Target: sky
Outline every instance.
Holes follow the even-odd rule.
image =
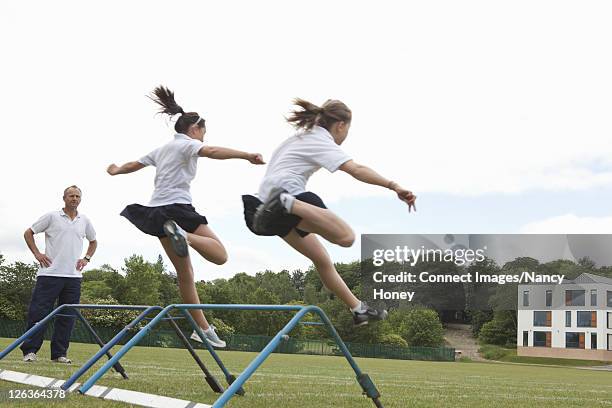
[[[162,249],[156,239],[140,232],[118,214],[128,203],[147,203],[152,191],[154,171],[151,167],[129,175],[110,177],[104,171],[109,164],[136,160],[173,137],[173,126],[146,96],[160,83],[174,89],[179,105],[206,118],[206,143],[262,153],[267,160],[276,146],[294,132],[284,119],[297,96],[321,105],[327,98],[341,99],[353,110],[353,124],[343,148],[356,160],[417,193],[417,213],[412,213],[388,190],[361,183],[344,174],[318,171],[308,185],[359,234],[372,233],[612,233],[612,105],[611,2],[601,1],[373,1],[303,1],[158,2],[1,1],[0,6],[1,135],[0,253],[10,261],[34,261],[23,240],[23,232],[42,214],[62,207],[62,189],[75,183],[84,190],[80,210],[89,216],[97,230],[99,246],[90,268],[107,263],[118,269],[132,253],[154,261]],[[196,279],[227,278],[238,272],[307,268],[310,263],[277,238],[255,237],[243,224],[240,194],[255,193],[266,168],[242,161],[201,159],[192,190],[194,205],[227,247],[230,260],[221,267],[192,256]],[[359,239],[351,249],[325,244],[334,260],[347,262],[359,259]]]

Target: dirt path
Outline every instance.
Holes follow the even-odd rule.
[[[444,339],[448,342],[449,346],[454,348],[458,351],[461,351],[461,356],[468,357],[475,361],[485,361],[478,353],[478,349],[479,347],[476,340],[472,335],[471,326],[466,324],[461,324],[449,323],[445,325]]]

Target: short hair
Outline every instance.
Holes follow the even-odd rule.
[[[63,197],[66,197],[68,190],[72,188],[79,190],[79,192],[82,196],[82,191],[79,187],[75,185],[72,185],[64,189]]]

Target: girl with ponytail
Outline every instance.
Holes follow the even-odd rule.
[[[354,326],[366,325],[370,321],[386,319],[387,311],[374,309],[358,299],[350,290],[337,272],[327,252],[316,236],[316,234],[337,245],[348,247],[353,244],[355,236],[350,226],[327,208],[320,197],[306,190],[307,181],[311,175],[322,167],[331,172],[342,170],[361,182],[380,186],[394,191],[399,199],[407,203],[409,212],[415,208],[416,196],[395,182],[385,178],[366,166],[356,163],[339,147],[347,137],[353,113],[342,101],[328,100],[320,107],[302,99],[296,99],[294,104],[298,107],[286,120],[298,129],[298,133],[281,144],[273,154],[257,196],[243,195],[245,221],[248,228],[257,235],[278,235],[296,250],[310,259],[316,268],[324,285],[346,304],[352,310]]]
[[[160,112],[171,116],[180,115],[174,126],[176,133],[171,141],[139,159],[119,166],[112,164],[106,170],[111,176],[135,172],[147,166],[156,166],[154,191],[148,207],[137,204],[129,205],[120,213],[144,233],[158,237],[166,253],[176,269],[180,293],[184,303],[200,304],[194,281],[193,269],[189,256],[189,246],[210,262],[220,265],[227,261],[227,253],[222,243],[209,226],[206,218],[198,213],[193,206],[190,191],[190,183],[196,175],[198,157],[204,157],[221,160],[234,158],[247,160],[254,164],[264,164],[262,157],[259,153],[248,153],[223,147],[204,146],[203,141],[206,131],[204,119],[197,112],[185,112],[181,106],[176,103],[173,92],[161,85],[153,91],[151,99],[161,107]],[[209,324],[201,310],[189,310],[192,316],[202,329],[207,341],[215,347],[225,347],[225,343],[217,335],[213,326]],[[195,331],[190,338],[198,341],[202,341]]]

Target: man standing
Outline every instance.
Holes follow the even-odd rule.
[[[58,304],[79,304],[83,268],[88,264],[97,247],[95,231],[89,219],[84,215],[79,213],[77,209],[81,201],[81,191],[76,185],[65,188],[63,198],[65,205],[63,209],[45,214],[24,232],[25,241],[40,265],[28,312],[28,329],[46,316],[53,310],[56,300]],[[51,359],[56,362],[71,363],[67,356],[70,336],[75,322],[75,317],[57,316],[55,320],[55,325],[51,343]],[[36,361],[36,354],[41,347],[45,330],[43,328],[22,344],[23,360],[27,362]],[[41,253],[35,243],[34,234],[45,232],[45,252]],[[85,256],[81,258],[84,237],[89,243]],[[74,315],[74,310],[66,310],[61,313]]]

